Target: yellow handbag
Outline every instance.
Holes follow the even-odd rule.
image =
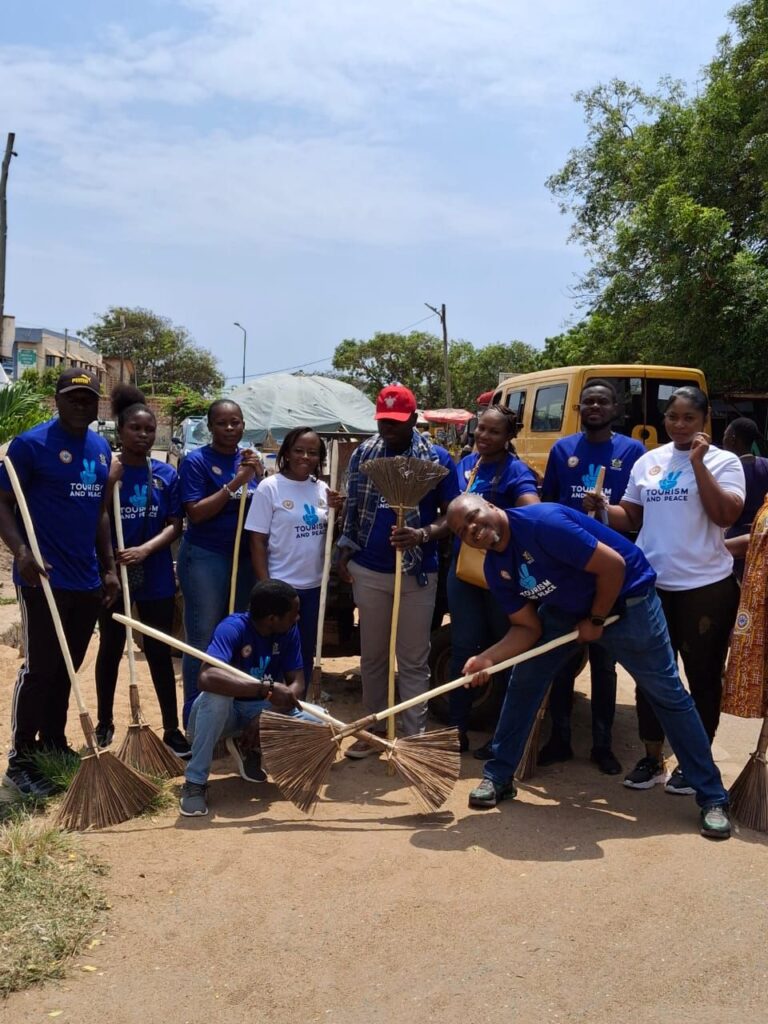
[[[484,574],[485,550],[473,548],[461,541],[456,566],[456,577],[464,582],[485,589],[489,589]],[[478,460],[469,479],[465,493],[471,491],[480,462]]]

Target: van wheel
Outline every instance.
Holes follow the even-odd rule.
[[[479,730],[493,729],[497,721],[506,690],[506,677],[502,678],[493,676],[486,685],[472,690],[473,700],[469,724],[470,728]],[[450,680],[451,640],[450,624],[445,624],[432,634],[429,663],[431,675],[431,686],[435,687]],[[444,694],[429,701],[429,711],[441,722],[449,722],[449,694]]]

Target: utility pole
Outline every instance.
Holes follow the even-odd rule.
[[[120,348],[120,383],[124,383],[125,341],[125,336],[126,324],[125,315],[120,315],[121,325]],[[153,389],[153,395],[154,393],[154,387]]]
[[[66,369],[67,365],[68,353],[68,328],[65,327],[64,332],[64,356],[62,366],[62,372]]]
[[[444,302],[439,309],[425,302],[425,306],[434,312],[440,319],[443,337],[443,351],[444,371],[446,398],[446,408],[452,408],[452,393],[448,354],[448,340],[446,318],[446,306]]]
[[[10,164],[12,157],[17,155],[14,150],[15,133],[8,133],[5,151],[0,171],[0,344],[2,340],[6,270],[7,211],[6,197],[7,193],[7,182]]]
[[[242,379],[242,383],[244,386],[246,379],[246,354],[247,332],[245,328],[238,322],[233,322],[233,325],[238,327],[243,333],[243,356]]]

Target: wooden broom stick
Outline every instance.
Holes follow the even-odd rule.
[[[311,686],[311,698],[318,701],[321,695],[323,638],[329,578],[333,552],[336,509],[329,507],[328,513],[323,565],[318,616],[316,647],[313,666]],[[330,448],[330,478],[329,487],[330,491],[336,491],[338,487],[339,464],[338,453],[338,440],[332,440]]]
[[[136,724],[143,724],[137,680],[132,630],[131,626],[126,626],[126,635],[129,670],[129,697],[131,713],[131,720]],[[116,538],[119,552],[125,550],[124,536],[120,497],[122,482],[118,480],[113,490],[113,506]],[[119,566],[123,595],[123,606],[128,613],[131,609],[131,599],[127,566],[120,562]]]
[[[395,551],[395,569],[392,613],[390,629],[388,672],[387,706],[391,709],[395,704],[395,674],[397,637],[402,587],[402,564],[403,560],[402,549],[398,547]],[[395,716],[391,715],[387,721],[387,738],[390,742],[394,742],[396,735]],[[396,523],[398,528],[404,526],[405,520],[404,507],[398,505]],[[395,774],[393,765],[387,765],[388,774]]]
[[[237,524],[234,546],[230,585],[228,610],[230,615],[234,612],[237,586],[240,554],[240,550],[246,503],[248,494],[248,481],[245,481],[242,485],[239,501]]]

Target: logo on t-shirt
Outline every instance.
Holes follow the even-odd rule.
[[[310,527],[315,525],[320,521],[315,508],[313,505],[304,503],[304,510],[303,521]]]
[[[324,525],[321,523],[320,518],[314,505],[305,503],[303,507],[302,523],[296,525],[295,532],[297,538],[306,538],[320,535],[324,533]]]
[[[264,655],[259,658],[258,663],[251,667],[249,674],[259,680],[263,680],[266,674],[271,658],[272,657]]]
[[[244,658],[248,658],[251,654],[253,649],[251,644],[246,644],[241,650],[241,656]]]
[[[524,562],[519,565],[518,577],[522,595],[530,599],[537,600],[542,598],[555,591],[557,586],[547,579],[539,582],[533,574],[527,563]]]
[[[568,458],[567,462],[568,468],[575,468],[579,463],[579,458],[574,455]]]
[[[217,476],[221,476],[223,473],[222,469],[218,466],[216,465],[212,465],[211,468],[212,473]]]
[[[96,471],[96,461],[85,458],[81,461],[83,467],[79,474],[79,482],[72,482],[70,485],[70,497],[92,497],[100,499],[103,491],[103,485],[98,482]]]
[[[582,475],[582,482],[585,489],[592,492],[596,487],[600,468],[600,465],[589,464],[588,472]]]
[[[283,508],[290,511],[294,508],[294,504],[293,500],[289,499],[285,499],[282,503]]]
[[[141,485],[137,484],[134,485],[133,492],[128,499],[131,506],[135,508],[142,508],[145,506],[147,499],[147,484]]]
[[[670,471],[659,481],[659,489],[663,492],[669,492],[674,489],[683,471]]]
[[[59,458],[62,463],[66,464],[70,464],[73,458],[72,454],[67,450],[61,450],[59,454]]]
[[[611,459],[611,469],[616,470],[621,470],[623,463],[622,459],[616,458]]]
[[[649,469],[649,475],[654,476],[658,475],[661,471],[661,466],[655,465]]]

